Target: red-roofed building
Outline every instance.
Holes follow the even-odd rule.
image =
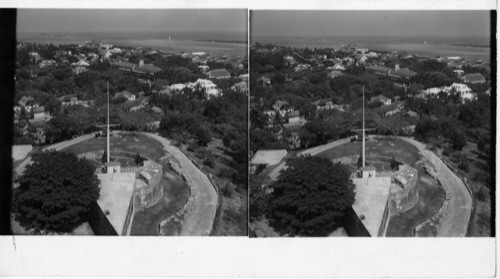
[[[393,69],[385,67],[375,66],[371,66],[367,68],[370,71],[375,75],[381,76],[385,76],[395,80],[407,80],[417,75],[417,73],[408,69],[401,69],[397,63]]]
[[[216,70],[212,70],[206,73],[209,78],[221,79],[230,78],[231,76],[229,72],[225,69],[214,69]]]
[[[466,83],[483,83],[486,81],[484,77],[479,73],[474,73],[472,74],[468,74],[461,77],[462,81]]]
[[[133,63],[127,62],[115,62],[111,63],[112,65],[117,66],[120,71],[133,73],[135,74],[144,76],[145,75],[151,75],[161,71],[161,68],[155,66],[151,64],[144,64],[143,60],[141,60],[138,65]]]

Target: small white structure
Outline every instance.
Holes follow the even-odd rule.
[[[83,66],[87,67],[91,65],[90,64],[82,59],[77,62],[71,64],[74,66]]]
[[[33,109],[34,119],[43,119],[45,115],[45,110],[44,106],[41,106]]]
[[[98,53],[102,56],[102,58],[107,60],[108,59],[110,58],[112,54],[111,51],[107,50],[103,50]]]
[[[382,103],[384,105],[390,105],[392,103],[391,99],[388,98],[383,95],[377,95],[379,96],[372,97],[370,100],[370,102],[377,102],[377,101]]]
[[[105,167],[106,173],[110,174],[113,173],[120,173],[121,169],[121,167],[120,163],[116,161],[112,161],[112,162],[105,163]]]
[[[332,70],[344,71],[345,69],[345,67],[344,67],[339,64],[336,64],[330,68],[332,68]]]
[[[200,86],[205,90],[215,89],[217,86],[213,81],[206,79],[197,79],[194,84],[197,86]]]
[[[231,87],[231,91],[232,90],[236,92],[248,93],[248,85],[246,81],[241,81],[241,82],[235,84]]]
[[[134,101],[136,98],[136,96],[132,93],[126,90],[115,94],[115,98],[123,97],[124,98],[128,100],[129,101]]]
[[[195,56],[205,56],[208,54],[204,52],[192,52],[192,55]]]
[[[39,66],[39,68],[44,68],[48,66],[50,66],[55,64],[57,63],[53,60],[44,60],[38,64]]]
[[[278,111],[282,109],[282,107],[287,106],[289,106],[289,102],[287,101],[278,100],[272,105],[274,106],[272,106],[275,111]]]
[[[294,123],[298,123],[300,120],[300,112],[296,110],[296,111],[289,112],[287,116],[288,116],[288,122],[289,124]]]
[[[124,51],[119,48],[114,48],[109,51],[112,53],[124,53],[122,52]]]
[[[476,96],[475,95],[472,91],[466,84],[454,83],[448,88],[447,92],[450,93],[453,91],[454,91],[459,94],[460,97],[462,101],[475,99]]]
[[[181,91],[185,89],[186,87],[186,85],[181,83],[177,84],[174,84],[170,85],[170,89],[173,91]]]
[[[455,76],[460,77],[464,75],[464,71],[460,69],[455,70],[453,72],[457,75]]]
[[[199,71],[202,73],[204,73],[208,72],[209,68],[209,66],[205,65],[201,65],[199,66],[198,67]]]
[[[77,75],[78,75],[85,72],[90,71],[84,66],[79,66],[75,67],[73,70],[72,68],[72,72],[76,74]]]
[[[438,87],[432,87],[434,88],[429,88],[425,90],[425,93],[429,95],[436,95],[440,93],[441,91],[442,93],[442,89]]]
[[[368,166],[364,167],[361,167],[359,170],[361,178],[372,178],[376,177],[376,168],[373,166]]]
[[[240,77],[239,78],[245,81],[248,81],[249,77],[249,74],[242,74],[238,76]]]

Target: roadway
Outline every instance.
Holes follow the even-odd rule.
[[[189,159],[185,154],[176,147],[171,144],[169,140],[154,134],[144,133],[146,135],[162,143],[166,152],[167,152],[177,159],[182,170],[185,178],[191,190],[191,194],[194,198],[191,208],[186,212],[180,235],[183,236],[208,236],[212,230],[216,213],[218,197],[214,187],[206,175],[197,168]]]
[[[409,138],[401,137],[399,138],[410,143],[419,149],[420,153],[431,162],[442,180],[443,185],[451,197],[450,204],[446,213],[440,223],[437,235],[439,237],[465,237],[467,232],[470,217],[472,208],[472,198],[468,191],[466,186],[460,178],[448,168],[448,166],[435,154],[431,151],[426,149],[424,144]]]

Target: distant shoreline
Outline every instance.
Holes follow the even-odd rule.
[[[20,41],[21,40],[40,41],[44,42],[48,40],[89,41],[93,40],[110,42],[111,41],[124,41],[147,40],[160,40],[183,41],[215,42],[222,43],[247,43],[246,36],[240,36],[244,33],[226,32],[196,33],[191,32],[167,33],[137,33],[133,32],[127,33],[90,32],[88,33],[56,33],[34,32],[21,32],[16,34]]]
[[[192,40],[188,39],[178,40],[169,40],[164,38],[160,39],[103,39],[101,43],[110,44],[119,47],[127,47],[136,48],[140,47],[144,48],[148,48],[169,53],[197,52],[202,51],[209,53],[223,53],[231,57],[244,57],[246,54],[247,46],[247,42],[239,42],[235,41],[231,42],[227,42],[224,40]],[[57,45],[84,45],[87,40],[79,38],[58,37],[40,37],[38,38],[32,37],[30,38],[18,38],[17,42],[30,43],[34,43],[46,45],[52,44]]]
[[[395,42],[393,41],[384,43],[378,42],[364,43],[360,42],[353,44],[359,47],[367,48],[371,51],[386,52],[398,51],[397,52],[429,57],[458,56],[463,57],[467,59],[472,58],[491,59],[491,51],[490,46],[474,46],[466,44],[446,43],[430,43],[426,44],[422,43],[415,43]],[[338,49],[342,46],[340,43],[329,41],[295,41],[279,42],[255,41],[253,45],[258,42],[259,44],[264,45],[268,44],[285,47],[300,48],[329,48]]]

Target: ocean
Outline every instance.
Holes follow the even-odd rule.
[[[286,36],[251,36],[251,42],[270,43],[291,46],[302,46],[316,47],[328,45],[339,46],[342,44],[349,44],[349,43],[366,46],[388,44],[419,44],[425,41],[431,44],[452,45],[463,45],[484,46],[490,46],[490,37],[474,36],[327,36],[323,37],[319,36],[304,36],[300,37]]]
[[[470,58],[489,59],[491,53],[489,37],[459,36],[449,36],[431,37],[419,36],[405,37],[399,36],[395,37],[367,36],[333,36],[327,37],[311,36],[303,37],[281,36],[251,36],[251,43],[258,42],[262,44],[269,43],[285,46],[301,48],[338,48],[342,45],[352,44],[373,50],[394,51],[406,52],[426,56],[460,56]]]
[[[46,44],[84,44],[86,41],[99,40],[105,43],[121,46],[148,47],[171,52],[191,52],[202,51],[213,54],[218,53],[222,53],[231,57],[244,57],[247,53],[247,37],[246,32],[147,32],[91,32],[86,33],[17,33],[17,41],[35,42]]]

